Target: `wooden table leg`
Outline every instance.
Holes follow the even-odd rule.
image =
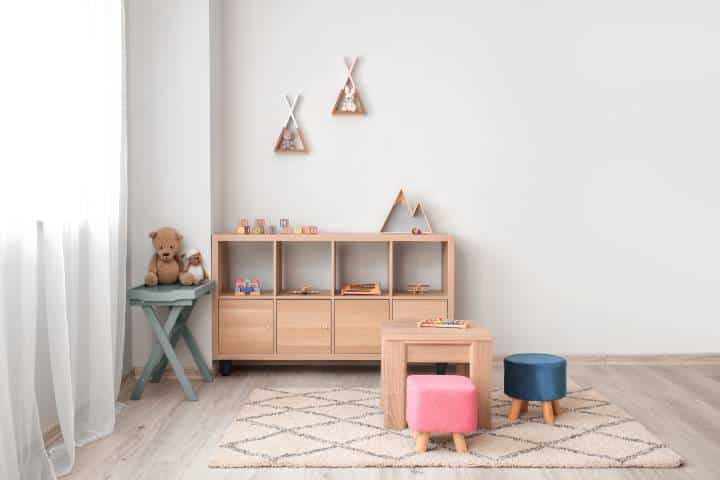
[[[470,351],[470,378],[474,383],[477,390],[478,424],[478,428],[491,429],[491,375],[492,353],[492,342],[473,342]]]
[[[140,400],[145,387],[145,384],[156,366],[161,360],[163,356],[163,348],[159,342],[157,337],[153,349],[147,361],[130,397],[131,400]],[[181,313],[181,309],[172,309],[165,323],[164,329],[160,327],[164,334],[166,335],[172,331],[176,325]],[[157,317],[153,308],[149,306],[144,306],[143,309],[148,320],[152,325],[152,318],[159,324]]]
[[[384,410],[384,427],[389,429],[400,430],[406,428],[405,405],[407,365],[406,347],[403,342],[394,342],[390,341],[383,344],[382,388],[382,403]]]

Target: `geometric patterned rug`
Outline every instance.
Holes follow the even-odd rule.
[[[620,408],[612,404],[591,388],[580,388],[568,382],[568,396],[560,401],[561,413],[553,425],[544,425],[538,404],[530,403],[528,412],[512,423],[506,419],[510,401],[499,388],[492,391],[492,428],[466,435],[469,453],[456,453],[450,435],[432,435],[427,453],[415,453],[412,432],[383,429],[383,414],[379,404],[379,390],[372,388],[266,388],[253,390],[239,415],[225,433],[209,466],[213,468],[293,467],[298,468],[353,467],[494,467],[603,468],[639,467],[664,468],[681,466],[684,460]]]

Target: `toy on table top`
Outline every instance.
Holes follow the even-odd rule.
[[[235,281],[235,296],[244,296],[248,295],[255,296],[260,296],[261,294],[260,281],[257,279],[249,280],[251,279],[240,279]]]
[[[447,319],[442,316],[437,316],[432,318],[424,320],[418,321],[416,325],[419,327],[440,328],[466,328],[469,326],[469,322],[466,320],[455,320]]]
[[[344,285],[341,289],[341,295],[381,295],[381,291],[379,282],[370,282],[366,283],[357,283]]]
[[[281,218],[280,221],[280,228],[282,229],[290,226],[289,223],[289,219],[285,218]]]
[[[179,254],[183,237],[177,230],[171,227],[163,227],[153,231],[148,235],[152,240],[154,252],[148,266],[148,270],[145,276],[145,285],[151,287],[161,284],[175,284],[179,280],[182,285],[191,285],[193,281],[192,275],[183,271],[183,263],[182,258]]]
[[[426,293],[426,289],[430,287],[430,285],[426,284],[418,283],[414,283],[416,284],[412,284],[408,285],[408,292],[413,294],[414,295],[423,295]]]
[[[312,289],[312,287],[308,285],[306,285],[299,289],[289,291],[288,293],[298,295],[315,295],[321,293],[319,292],[321,291]]]
[[[198,249],[190,249],[185,255],[187,262],[183,270],[184,273],[189,273],[192,277],[192,285],[198,285],[208,282],[208,277],[202,262],[202,255]]]

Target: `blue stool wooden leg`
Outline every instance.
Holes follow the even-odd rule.
[[[160,323],[153,309],[149,307],[143,307],[158,340],[188,400],[196,401],[197,397],[188,379],[180,362],[171,345],[166,332]],[[172,307],[168,321],[175,319],[174,324],[184,307]],[[172,330],[172,326],[167,329]]]
[[[172,348],[175,349],[182,333],[183,326],[188,319],[194,305],[192,306],[183,308],[179,318],[169,336]],[[150,383],[158,383],[166,369],[168,361],[166,356],[162,353],[162,357],[153,370],[150,379]]]
[[[156,340],[151,355],[146,363],[133,391],[130,398],[132,400],[140,400],[145,387],[145,384],[155,366],[161,359],[163,355],[163,349],[156,332]],[[172,309],[165,324],[165,328],[169,333],[174,328],[181,312],[180,310]],[[145,305],[143,309],[150,324],[153,326],[153,321],[157,323],[165,337],[167,332],[160,325],[155,312],[153,308]]]

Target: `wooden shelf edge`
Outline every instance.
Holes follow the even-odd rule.
[[[380,360],[381,354],[281,354],[239,354],[215,353],[212,360],[239,360],[274,361],[331,361],[354,360],[367,360],[371,361]]]

